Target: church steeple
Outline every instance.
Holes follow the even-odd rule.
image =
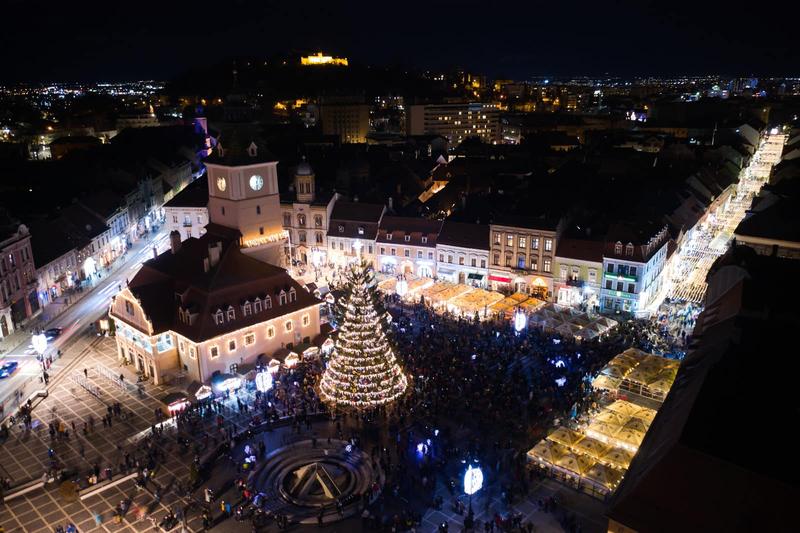
[[[300,203],[312,203],[315,198],[315,175],[313,169],[304,156],[301,161],[297,166],[295,172],[295,188],[297,195],[297,201]]]

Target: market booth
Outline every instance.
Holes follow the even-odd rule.
[[[612,359],[600,372],[592,383],[594,388],[611,392],[637,395],[652,400],[663,402],[673,383],[680,365],[679,361],[650,354],[634,348],[629,348]]]

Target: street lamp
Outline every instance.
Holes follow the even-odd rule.
[[[463,482],[464,486],[464,492],[469,495],[469,517],[472,517],[473,511],[471,503],[472,495],[482,488],[484,478],[480,467],[473,468],[472,465],[468,465],[468,469],[465,473]]]

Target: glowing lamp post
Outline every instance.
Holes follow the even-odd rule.
[[[527,315],[519,309],[514,313],[514,330],[518,333],[525,329],[527,322]]]
[[[47,346],[47,338],[44,333],[40,333],[32,336],[32,344],[35,351],[41,356],[43,355],[46,350]]]
[[[273,385],[273,379],[272,374],[268,371],[262,371],[257,374],[255,379],[256,389],[263,393],[268,391],[272,389]]]
[[[469,516],[473,516],[473,512],[471,502],[472,495],[482,488],[484,477],[481,469],[478,467],[473,468],[472,465],[468,465],[468,469],[465,473],[463,482],[464,486],[464,492],[469,495]]]

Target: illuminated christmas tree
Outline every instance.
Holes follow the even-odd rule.
[[[397,362],[384,330],[387,314],[380,309],[372,269],[362,262],[361,266],[354,266],[348,273],[339,331],[334,350],[320,382],[320,398],[332,406],[349,409],[365,409],[390,403],[402,395],[407,388],[407,380]]]

